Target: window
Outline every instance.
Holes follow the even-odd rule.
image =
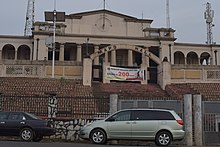
[[[25,118],[22,113],[12,113],[10,114],[8,119],[11,120],[25,120]]]
[[[8,117],[8,113],[6,112],[1,112],[0,115],[0,120],[6,120]]]
[[[151,111],[141,110],[134,110],[136,111],[132,111],[132,120],[151,120],[152,116],[152,115]]]
[[[130,111],[122,111],[118,113],[109,118],[107,121],[112,121],[110,120],[119,121],[129,121],[130,119]]]
[[[136,111],[132,111],[132,120],[174,120],[174,118],[172,114],[168,112],[164,111],[158,111],[148,110],[150,111],[146,110],[134,110]]]

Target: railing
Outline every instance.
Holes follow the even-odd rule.
[[[97,119],[105,117],[109,115],[109,97],[57,97],[57,110],[56,119],[71,119],[75,118],[82,119]],[[1,95],[0,100],[0,105],[1,111],[24,111],[29,112],[42,117],[47,118],[48,114],[48,104],[49,96],[43,95],[45,96],[23,96],[5,95]]]
[[[171,68],[171,83],[220,83],[220,66],[214,66],[192,65],[172,65]]]
[[[51,69],[52,64],[51,61],[34,61],[24,60],[26,61],[21,60],[19,61],[7,60],[1,63],[0,66],[0,77],[35,77],[44,78],[51,77]],[[64,77],[67,79],[82,79],[82,64],[81,62],[71,61],[65,61],[61,63],[62,62],[57,61],[56,63],[55,61],[55,77],[58,78]]]

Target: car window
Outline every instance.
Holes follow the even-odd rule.
[[[10,113],[9,118],[7,119],[12,120],[25,120],[25,118],[22,113]]]
[[[121,121],[129,121],[130,119],[130,111],[122,111],[118,113],[117,113],[108,119],[108,120]]]
[[[132,111],[132,120],[174,120],[174,119],[173,115],[169,112],[163,111],[145,110],[134,110],[136,111]]]
[[[152,112],[151,114],[150,111],[144,110],[134,110],[136,111],[132,111],[132,120],[151,120],[152,116]]]
[[[31,119],[37,120],[40,119],[40,120],[42,119],[38,117],[31,113],[26,113],[28,112],[25,113],[28,118]]]
[[[154,117],[153,119],[158,120],[174,120],[175,119],[173,115],[169,112],[163,111],[155,111],[154,113],[153,111]]]
[[[8,117],[8,112],[1,112],[0,115],[0,120],[6,120]]]

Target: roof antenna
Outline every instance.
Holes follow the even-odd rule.
[[[104,11],[106,8],[106,0],[104,0],[103,5]]]
[[[169,8],[170,10],[169,5],[169,0],[166,0],[166,27],[169,28],[170,28],[170,15]]]

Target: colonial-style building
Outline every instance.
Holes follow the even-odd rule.
[[[171,28],[153,28],[152,25],[153,20],[145,19],[140,19],[130,16],[107,10],[96,10],[87,12],[71,14],[65,16],[65,22],[60,23],[56,23],[56,40],[55,61],[54,72],[55,78],[78,79],[82,79],[84,85],[91,85],[92,81],[98,81],[106,83],[117,80],[125,80],[137,81],[143,84],[152,83],[157,83],[164,89],[167,84],[174,83],[184,83],[188,82],[192,83],[203,82],[220,82],[220,44],[211,45],[188,43],[179,43],[175,42],[175,30]],[[32,36],[0,36],[0,77],[32,77],[51,78],[52,69],[52,59],[53,51],[47,43],[53,36],[54,27],[52,22],[35,22],[33,27]],[[131,75],[136,72],[136,74],[141,70],[141,78],[134,79]],[[112,73],[115,69],[118,73]]]

